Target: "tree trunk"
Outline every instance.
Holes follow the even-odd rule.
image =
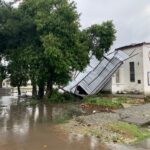
[[[2,81],[0,79],[0,88],[2,88]]]
[[[47,86],[46,95],[49,99],[51,97],[53,90],[53,84],[51,79],[49,79],[47,83]]]
[[[20,86],[17,86],[18,92],[18,96],[21,96],[21,93]]]
[[[37,97],[37,86],[36,81],[34,76],[33,75],[31,79],[32,89],[32,97]]]
[[[44,89],[45,85],[44,84],[40,84],[39,86],[38,84],[39,90],[38,91],[38,95],[39,99],[42,99],[44,96]]]
[[[32,97],[36,97],[37,95],[37,88],[35,84],[33,84],[32,87]]]

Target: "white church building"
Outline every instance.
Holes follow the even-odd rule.
[[[132,56],[124,62],[122,66],[119,69],[113,76],[111,80],[107,86],[104,88],[110,91],[114,94],[121,93],[128,93],[143,94],[146,96],[150,95],[150,43],[146,43],[144,42],[142,43],[141,43],[129,45],[122,47],[116,49],[116,51],[120,50],[124,52],[130,56]]]

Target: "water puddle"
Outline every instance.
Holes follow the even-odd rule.
[[[49,149],[56,150],[104,150],[107,148],[101,144],[99,140],[93,137],[85,137],[81,135],[75,135],[71,134],[69,135],[63,132],[57,125],[57,123],[61,123],[65,121],[66,117],[69,117],[75,115],[80,115],[80,113],[85,113],[81,111],[83,110],[78,111],[79,106],[75,107],[68,105],[57,105],[41,104],[30,106],[21,105],[24,100],[20,100],[14,97],[7,96],[3,97],[0,97],[0,150],[41,150],[46,149],[51,150]]]

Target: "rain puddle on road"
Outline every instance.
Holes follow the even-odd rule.
[[[52,150],[103,150],[107,149],[102,145],[100,143],[96,138],[79,136],[75,135],[69,135],[65,133],[57,126],[56,122],[63,121],[61,120],[64,116],[64,112],[66,112],[67,108],[65,105],[52,105],[40,104],[32,106],[28,106],[22,105],[22,100],[18,100],[18,99],[14,97],[10,97],[4,96],[6,97],[0,97],[0,150],[45,150],[43,149]]]

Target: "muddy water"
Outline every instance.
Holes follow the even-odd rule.
[[[64,113],[65,110],[66,113],[67,108],[66,106],[56,105],[48,105],[42,104],[28,107],[24,105],[22,105],[22,100],[18,100],[17,98],[13,97],[0,97],[0,150],[42,150],[46,149],[49,150],[103,150],[107,149],[102,145],[100,143],[97,139],[93,138],[84,137],[79,135],[69,135],[65,133],[60,129],[56,123],[59,120],[63,117]]]

